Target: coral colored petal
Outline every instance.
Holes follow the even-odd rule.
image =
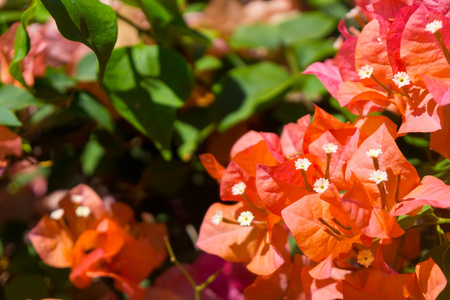
[[[446,209],[450,207],[450,200],[448,196],[450,192],[450,186],[446,185],[443,181],[433,176],[425,176],[422,180],[419,186],[418,186],[402,199],[399,203],[395,205],[392,214],[397,216],[409,214],[414,216],[417,212],[417,210],[425,205],[430,205],[434,207]]]
[[[253,226],[241,226],[238,224],[233,224],[222,222],[217,225],[211,221],[217,211],[222,211],[223,218],[236,221],[242,211],[252,211],[256,220],[261,220],[253,209],[243,203],[239,203],[231,205],[226,205],[219,203],[215,203],[208,209],[200,229],[199,238],[197,242],[197,246],[204,251],[211,254],[217,255],[230,262],[241,262],[248,263],[253,259],[259,248],[259,247],[266,237],[267,231],[266,229]]]
[[[8,128],[4,126],[0,126],[0,158],[2,159],[7,155],[21,156],[22,152],[22,141],[20,137],[18,135]]]
[[[326,132],[309,145],[309,152],[317,156],[320,161],[327,162],[327,155],[322,148],[324,144],[332,143],[338,146],[336,153],[332,154],[330,163],[329,172],[331,182],[340,190],[345,190],[349,187],[345,177],[345,170],[347,163],[356,151],[359,145],[360,135],[360,131],[353,128],[348,129],[332,130]]]
[[[359,117],[352,124],[357,127],[368,136],[372,135],[383,123],[391,135],[395,140],[397,137],[397,125],[391,120],[385,116],[378,115],[369,116]]]
[[[306,195],[312,193],[306,190],[301,170],[297,170],[295,167],[295,160],[291,160],[277,166],[269,167],[271,166],[258,165],[256,175],[256,187],[262,202],[266,208],[275,214],[281,216],[281,211],[286,207]],[[310,160],[313,165],[310,166],[307,172],[308,183],[313,184],[315,176],[313,177],[315,166],[315,161],[318,159],[311,155],[299,156],[299,158],[306,158]]]
[[[316,75],[328,91],[335,98],[340,87],[343,83],[338,67],[334,64],[332,60],[327,60],[323,63],[317,62],[309,66],[302,74],[312,74]]]
[[[379,165],[382,170],[390,169],[391,175],[385,183],[388,205],[390,206],[394,205],[396,194],[399,200],[402,198],[418,185],[419,179],[416,169],[408,162],[399,149],[391,135],[384,124],[374,133],[363,142],[348,163],[346,171],[346,178],[350,178],[352,171],[359,178],[374,199],[379,199],[379,192],[375,183],[369,179],[371,173],[375,171],[374,163],[372,158],[367,157],[366,152],[372,149],[379,149],[383,152],[378,157]],[[399,184],[396,182],[400,180]]]
[[[213,178],[217,180],[220,180],[222,176],[225,169],[220,163],[218,163],[214,156],[211,154],[207,153],[199,156],[202,163],[209,175]]]
[[[427,89],[431,94],[433,96],[434,100],[438,105],[443,106],[450,104],[450,78],[441,78],[423,75],[422,78],[425,84]]]
[[[394,75],[389,60],[386,45],[379,42],[378,38],[385,40],[386,38],[380,29],[380,24],[378,20],[374,19],[364,26],[358,39],[355,52],[355,64],[356,70],[360,70],[363,66],[368,65],[373,66],[373,75],[380,81],[389,85],[393,85],[392,79]],[[364,83],[366,80],[373,85],[376,84],[371,79],[365,79]]]
[[[72,266],[72,248],[74,244],[73,239],[67,229],[61,227],[59,222],[51,219],[47,216],[44,216],[36,226],[28,233],[28,237],[39,256],[47,265],[57,268],[64,268]]]
[[[310,115],[306,115],[297,121],[297,123],[290,123],[285,125],[281,134],[280,141],[283,151],[284,156],[288,158],[294,158],[295,156],[303,154],[303,140],[306,130],[309,125],[310,121]]]
[[[248,132],[238,139],[233,146],[230,153],[231,158],[233,157],[240,152],[264,140],[259,132],[253,131],[253,130]]]
[[[401,49],[400,55],[409,76],[415,84],[420,84],[422,75],[446,78],[450,72],[450,66],[446,60],[439,44],[434,34],[425,30],[427,24],[436,20],[442,20],[443,28],[439,30],[443,38],[445,45],[450,45],[450,19],[443,16],[435,11],[427,9],[423,4],[412,14],[407,23],[402,34]]]
[[[441,269],[439,267],[433,260],[434,259],[430,258],[429,259],[416,265],[415,272],[418,282],[419,288],[421,292],[423,297],[427,300],[431,300],[436,299],[446,286],[447,284],[447,280]]]

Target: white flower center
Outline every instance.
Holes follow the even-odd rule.
[[[441,29],[442,29],[443,26],[442,21],[438,20],[436,20],[432,22],[427,24],[425,30],[426,31],[428,31],[434,34],[437,31]]]
[[[311,164],[311,162],[306,158],[300,158],[295,161],[295,166],[297,170],[300,169],[307,171],[307,170]]]
[[[322,178],[318,179],[317,179],[314,184],[314,191],[315,191],[320,194],[324,192],[328,187],[329,186],[329,182],[328,179]]]
[[[377,185],[378,184],[384,181],[386,181],[388,180],[387,173],[385,171],[377,170],[370,174],[369,180],[375,181]]]
[[[322,149],[327,153],[336,153],[338,148],[339,147],[335,144],[333,143],[329,143],[324,145],[323,144]]]
[[[359,74],[360,79],[370,78],[373,72],[373,67],[369,65],[364,65],[358,72],[358,76]]]
[[[237,220],[240,224],[242,226],[250,226],[254,218],[253,214],[249,211],[245,211],[241,213]]]
[[[382,155],[382,153],[381,149],[370,149],[370,150],[366,152],[367,157],[372,158],[377,158],[381,153]]]
[[[76,216],[81,217],[88,217],[90,215],[91,211],[91,209],[89,207],[85,206],[79,206],[75,211]]]
[[[59,220],[63,217],[64,213],[64,209],[60,208],[58,209],[57,209],[51,212],[49,216],[51,220],[52,219],[55,220]]]
[[[216,212],[213,216],[211,221],[216,225],[219,225],[223,218],[223,212],[219,210],[220,211],[216,211]]]
[[[410,84],[410,79],[407,73],[405,72],[397,72],[399,73],[395,74],[393,79],[392,79],[396,85],[400,88],[404,86],[406,86]]]
[[[241,195],[245,192],[246,186],[246,185],[243,181],[240,182],[236,184],[232,187],[232,194],[235,195]]]

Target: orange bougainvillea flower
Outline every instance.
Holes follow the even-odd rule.
[[[197,246],[201,249],[208,253],[217,255],[230,262],[241,262],[246,264],[248,269],[255,274],[266,275],[271,274],[284,263],[285,252],[284,247],[287,241],[287,232],[280,223],[281,218],[272,214],[263,212],[244,202],[240,202],[232,205],[226,205],[218,203],[212,205],[206,214],[200,230]]]
[[[266,276],[258,276],[254,283],[247,287],[244,291],[244,295],[246,299],[259,299],[263,300],[280,299],[338,299],[342,298],[341,286],[342,284],[341,279],[350,272],[334,269],[333,278],[318,280],[312,277],[309,272],[316,264],[304,256],[296,255],[293,262],[288,261],[273,274]]]
[[[343,289],[344,299],[420,299],[431,300],[436,298],[445,287],[447,283],[445,276],[441,270],[431,258],[426,261],[417,264],[414,273],[406,274],[393,274],[381,270],[369,268],[360,270],[346,276],[343,283]]]
[[[54,211],[48,216],[44,216],[36,226],[28,233],[28,237],[41,258],[47,265],[58,268],[72,268],[70,279],[75,286],[82,288],[89,286],[95,277],[112,277],[117,288],[123,291],[133,298],[141,296],[143,292],[138,285],[152,270],[161,265],[166,256],[163,239],[168,234],[164,224],[157,224],[150,221],[138,223],[133,219],[133,211],[128,205],[116,202],[107,207],[93,190],[84,185],[79,185],[67,193],[59,203],[60,208]]]
[[[370,5],[360,7],[365,16],[369,19],[367,23],[362,21],[357,11],[348,18],[355,17],[363,27],[361,32],[351,31],[356,35],[351,35],[345,27],[345,22],[340,22],[339,29],[346,39],[334,60],[329,60],[324,63],[315,63],[306,69],[305,74],[315,74],[341,105],[346,107],[355,114],[366,115],[370,113],[387,109],[402,115],[403,122],[399,129],[400,135],[410,132],[422,132],[431,133],[431,148],[448,158],[450,153],[442,141],[449,136],[448,112],[446,108],[449,104],[446,96],[449,90],[450,70],[450,55],[446,54],[450,45],[450,20],[447,15],[448,7],[444,4],[437,4],[433,1],[415,1],[413,6],[411,1],[371,1]]]

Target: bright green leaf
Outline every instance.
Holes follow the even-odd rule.
[[[91,139],[86,145],[83,153],[80,159],[81,159],[81,163],[82,169],[85,175],[90,176],[94,173],[101,159],[104,155],[105,154],[105,150],[102,146],[97,140],[93,139]]]

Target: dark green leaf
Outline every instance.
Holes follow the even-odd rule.
[[[402,229],[406,230],[412,227],[419,218],[426,215],[430,216],[434,216],[432,207],[428,205],[425,205],[422,209],[417,215],[413,216],[406,215],[397,217],[397,220],[399,224]]]
[[[36,274],[22,274],[7,283],[4,288],[6,300],[29,299],[42,299],[48,297],[47,286],[42,275]]]
[[[219,130],[223,131],[238,123],[247,119],[257,111],[273,100],[288,88],[291,83],[291,78],[285,69],[280,66],[270,62],[264,62],[253,65],[241,67],[233,69],[218,83],[212,88],[217,96],[214,104],[218,118],[223,118],[219,124]]]
[[[193,74],[185,60],[175,51],[161,47],[140,45],[130,48],[122,48],[114,51],[107,69],[105,77],[105,86],[115,107],[121,115],[137,129],[152,139],[165,158],[169,159],[171,154],[169,148],[177,109],[183,105],[190,95],[193,87]]]
[[[96,100],[87,93],[80,93],[79,99],[77,104],[93,119],[99,124],[105,128],[110,131],[114,131],[114,123],[107,109]]]
[[[59,30],[64,37],[70,40],[80,42],[84,44],[93,50],[97,57],[99,62],[99,79],[102,83],[105,68],[117,39],[118,30],[117,25],[117,18],[113,9],[109,6],[102,3],[97,0],[62,0],[58,1],[50,0],[42,0],[42,2],[55,20]]]
[[[150,24],[156,39],[160,44],[167,45],[171,44],[182,36],[188,36],[197,42],[205,44],[209,42],[206,38],[187,26],[181,13],[179,10],[178,5],[176,0],[130,0],[141,8]]]

